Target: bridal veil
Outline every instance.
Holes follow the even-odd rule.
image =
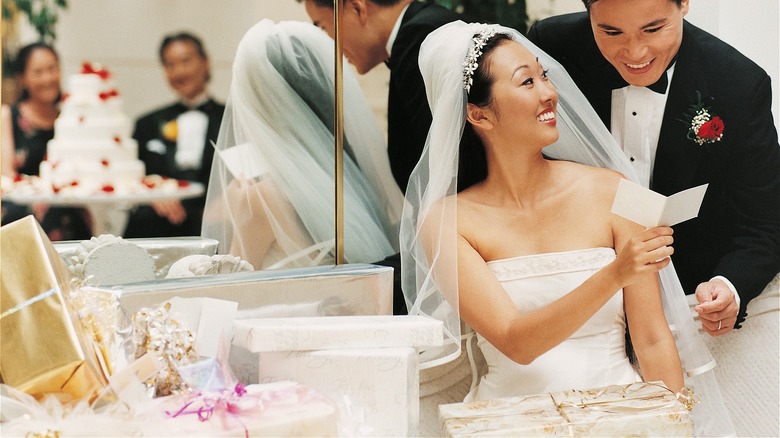
[[[232,81],[218,140],[207,195],[202,235],[219,240],[219,253],[230,253],[248,260],[257,270],[333,263],[335,194],[334,111],[334,42],[325,33],[308,22],[275,22],[265,19],[254,25],[239,43],[232,70]],[[343,163],[344,235],[344,254],[346,262],[374,262],[398,251],[397,230],[403,197],[390,173],[384,137],[352,71],[345,67],[343,76],[345,153]]]
[[[443,321],[445,330],[444,347],[423,352],[420,359],[423,368],[445,363],[460,355],[462,335],[471,330],[459,318],[456,247],[457,237],[456,223],[457,211],[455,199],[458,184],[459,143],[466,120],[467,94],[463,87],[463,68],[467,53],[473,46],[472,37],[487,27],[493,27],[529,49],[549,71],[548,75],[559,94],[557,124],[560,136],[557,142],[547,147],[544,152],[548,157],[614,169],[633,181],[637,181],[637,175],[628,160],[588,102],[561,65],[512,28],[477,23],[469,24],[458,21],[443,26],[429,35],[421,47],[419,62],[433,119],[421,158],[411,175],[406,194],[400,229],[403,288],[410,314],[426,315]],[[685,374],[685,383],[701,396],[700,404],[694,408],[695,433],[700,436],[734,435],[734,431],[712,371],[716,363],[704,344],[672,265],[659,272],[662,288],[665,313],[675,338]]]

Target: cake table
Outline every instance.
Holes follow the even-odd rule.
[[[130,209],[139,205],[147,205],[159,201],[188,199],[202,195],[205,191],[203,183],[189,182],[189,184],[174,191],[153,191],[136,193],[118,194],[109,193],[101,194],[78,195],[74,194],[16,192],[12,190],[2,193],[2,199],[16,203],[28,205],[40,203],[56,206],[69,206],[86,207],[90,212],[94,220],[93,229],[93,235],[110,234],[121,236],[126,226]]]

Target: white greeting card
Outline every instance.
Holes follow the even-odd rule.
[[[269,172],[270,170],[266,161],[262,156],[259,150],[251,143],[244,143],[221,150],[217,149],[212,141],[212,144],[230,173],[236,178],[247,179],[247,180],[259,177]]]
[[[169,300],[171,305],[170,313],[182,319],[185,326],[195,334],[195,349],[199,356],[216,357],[221,340],[229,341],[232,337],[232,325],[236,315],[238,304],[237,302],[204,297],[190,298],[175,297]]]
[[[665,226],[671,226],[696,217],[698,213],[708,185],[706,184],[687,189],[667,197],[623,178],[619,184],[612,208],[612,212],[623,217],[646,227]]]

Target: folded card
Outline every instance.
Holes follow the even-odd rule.
[[[612,207],[612,212],[646,227],[665,226],[671,226],[696,217],[698,213],[708,185],[706,184],[687,189],[667,197],[623,178],[619,185]]]
[[[258,148],[251,143],[244,143],[221,150],[216,148],[216,146],[212,143],[221,159],[231,174],[236,178],[251,179],[262,176],[270,171],[267,161],[262,156]]]

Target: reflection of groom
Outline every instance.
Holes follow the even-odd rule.
[[[528,38],[561,62],[594,107],[634,165],[643,183],[658,192],[668,195],[705,183],[709,186],[698,217],[675,226],[673,260],[686,294],[696,293],[703,329],[712,335],[726,334],[745,320],[747,303],[758,295],[780,269],[780,149],[771,111],[770,78],[760,67],[723,42],[683,20],[688,10],[688,0],[584,0],[589,12],[564,15],[543,20],[532,27]],[[710,123],[697,132],[691,130],[690,106],[698,103],[700,96],[703,107],[709,108]],[[672,82],[655,91],[650,91],[668,74]]]
[[[420,45],[429,33],[445,24],[463,17],[440,6],[411,0],[342,0],[342,43],[346,57],[361,75],[383,62],[390,68],[388,103],[388,153],[392,173],[401,190],[405,191],[410,174],[420,157],[432,119],[418,62]],[[297,0],[305,2],[306,9],[313,22],[333,37],[333,0]],[[406,313],[406,306],[400,287],[400,255],[396,254],[376,264],[392,266],[395,272],[394,301],[394,314]]]

